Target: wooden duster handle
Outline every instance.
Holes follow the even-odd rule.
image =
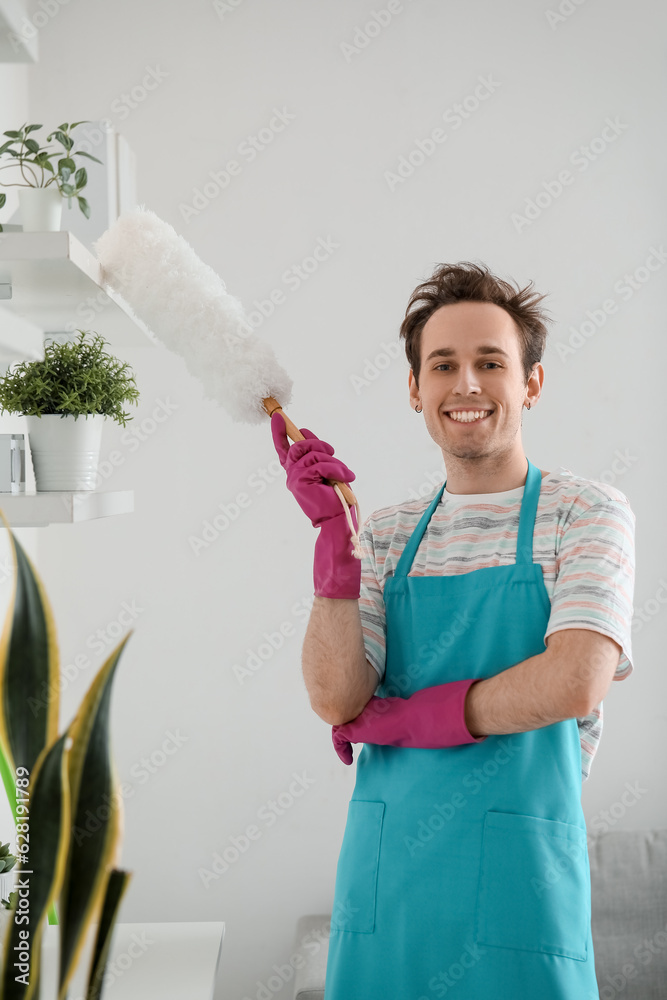
[[[294,442],[304,440],[304,436],[296,426],[285,413],[281,405],[272,397],[268,397],[263,400],[264,408],[270,417],[277,410],[281,412],[285,421],[286,431],[290,439]],[[338,485],[345,499],[350,506],[356,504],[356,499],[349,485],[341,481],[330,479],[324,480],[331,485]]]

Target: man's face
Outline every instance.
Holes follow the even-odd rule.
[[[511,316],[501,307],[491,303],[464,301],[439,307],[428,319],[421,334],[421,360],[418,389],[411,370],[409,380],[411,406],[421,405],[429,434],[442,450],[445,462],[448,454],[460,458],[477,458],[500,454],[513,448],[520,433],[522,410],[526,402],[537,400],[543,379],[543,366],[536,364],[527,386],[524,380],[518,331]],[[450,409],[492,412],[467,422],[458,421],[448,415]],[[492,352],[480,351],[491,346]]]

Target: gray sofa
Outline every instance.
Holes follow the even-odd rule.
[[[667,830],[613,831],[588,839],[591,876],[592,919],[591,923],[595,952],[596,972],[601,1000],[667,1000]],[[329,914],[309,914],[301,917],[297,923],[294,952],[298,959],[295,963],[294,1000],[323,1000],[328,944]]]

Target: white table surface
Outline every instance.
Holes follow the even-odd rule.
[[[115,925],[106,969],[108,977],[103,987],[102,1000],[212,1000],[220,959],[225,928],[225,922],[189,922],[119,923]],[[42,952],[42,967],[39,1000],[55,1000],[57,992],[59,925],[45,925]],[[69,985],[68,1000],[84,1000],[93,936],[91,931],[76,971]]]

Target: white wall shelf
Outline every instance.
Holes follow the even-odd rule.
[[[39,527],[57,523],[69,524],[127,513],[134,511],[134,491],[128,491],[70,492],[32,492],[18,493],[0,492],[0,507],[11,527]]]
[[[2,342],[3,312],[12,314],[48,333],[59,333],[81,329],[95,330],[113,346],[154,346],[157,342],[153,334],[124,300],[102,280],[102,266],[92,252],[69,231],[43,232],[14,232],[0,233],[0,340]]]

